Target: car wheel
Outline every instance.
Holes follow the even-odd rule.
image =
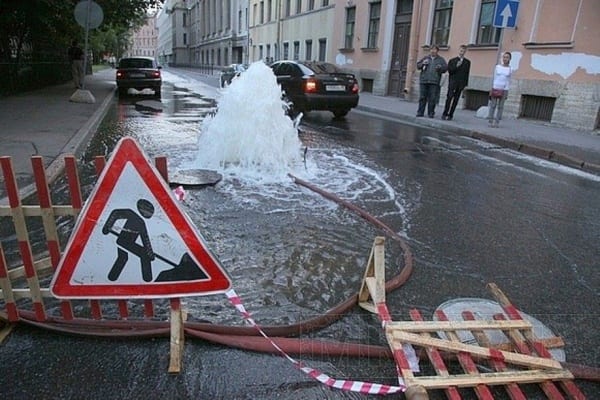
[[[125,97],[127,95],[128,89],[126,88],[120,88],[122,87],[118,88],[118,96],[121,97]]]
[[[154,90],[154,96],[159,99],[161,98],[161,87],[160,86],[153,88]]]
[[[336,119],[337,118],[341,118],[346,116],[350,110],[348,109],[338,109],[332,111]]]

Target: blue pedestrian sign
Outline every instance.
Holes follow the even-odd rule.
[[[517,13],[519,4],[519,0],[497,0],[494,15],[494,19],[493,26],[499,28],[514,28],[516,25]]]

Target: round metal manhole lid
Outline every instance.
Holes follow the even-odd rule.
[[[442,310],[450,321],[460,321],[464,320],[461,314],[465,311],[471,311],[477,320],[493,320],[494,315],[499,314],[505,315],[508,321],[508,316],[497,302],[485,299],[473,298],[458,298],[442,303],[435,311]],[[533,332],[536,337],[542,339],[557,337],[550,329],[537,319],[519,310],[518,310],[523,319],[531,323],[533,327]],[[485,333],[492,345],[508,344],[510,341],[505,334],[498,330],[484,330]],[[477,340],[470,331],[456,331],[461,343],[477,345]],[[563,363],[566,359],[564,348],[553,348],[548,350],[554,359]],[[437,334],[443,339],[449,339],[445,333],[441,331]],[[439,320],[434,313],[433,320]]]
[[[222,180],[222,175],[217,172],[212,170],[196,169],[190,169],[188,170],[181,170],[174,173],[169,177],[169,182],[171,186],[182,186],[185,188],[190,188],[208,186],[213,186]]]

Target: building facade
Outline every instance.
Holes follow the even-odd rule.
[[[497,0],[392,0],[370,1],[347,0],[336,4],[336,27],[342,26],[338,52],[334,58],[336,62],[355,73],[361,81],[361,89],[377,94],[403,97],[415,101],[418,96],[418,75],[415,62],[427,53],[426,46],[432,44],[440,46],[440,55],[447,60],[456,55],[461,44],[469,46],[467,56],[472,62],[471,75],[462,106],[473,110],[487,104],[493,68],[505,50],[511,52],[514,72],[505,111],[507,117],[533,119],[586,130],[600,130],[600,43],[595,39],[600,33],[600,0],[541,0],[519,1],[515,16],[503,16],[516,23],[514,28],[500,28],[493,26]],[[447,73],[442,81],[442,102],[447,88]],[[501,5],[507,6],[507,1],[500,1]]]
[[[293,1],[289,0],[251,0],[249,5],[250,9],[249,19],[250,45],[250,61],[262,60],[266,62],[283,59],[298,60],[314,60],[331,61],[333,37],[336,31],[334,27],[335,19],[335,6],[334,1],[318,0]]]
[[[594,0],[399,0],[166,0],[162,11],[171,11],[171,62],[176,65],[223,65],[261,60],[268,62],[281,59],[320,60],[334,63],[357,76],[362,91],[415,101],[418,97],[419,73],[416,69],[416,61],[427,53],[426,46],[436,43],[440,48],[440,55],[448,60],[456,55],[461,44],[468,45],[467,57],[472,61],[470,80],[460,107],[476,110],[487,103],[493,69],[504,51],[511,51],[514,72],[505,111],[507,118],[528,118],[581,129],[596,131],[600,129],[600,42],[596,40],[600,33],[600,0]],[[502,16],[515,23],[513,27],[497,28],[494,20],[497,2],[504,7],[509,3],[518,7],[507,10],[518,14]],[[159,16],[159,57],[168,55],[168,39],[163,34]],[[446,97],[447,77],[442,78],[441,102]]]
[[[145,56],[154,58],[156,54],[158,39],[158,31],[156,27],[156,13],[152,13],[147,16],[143,26],[133,33],[131,41],[131,45],[126,56]]]

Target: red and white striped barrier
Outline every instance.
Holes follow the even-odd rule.
[[[241,313],[243,317],[251,326],[255,327],[262,336],[269,341],[274,348],[284,357],[294,364],[294,366],[306,374],[329,387],[342,390],[370,394],[387,395],[406,391],[406,386],[402,385],[396,386],[386,385],[366,382],[334,379],[315,369],[305,366],[300,362],[291,357],[272,340],[268,337],[260,327],[253,319],[242,303],[241,299],[233,289],[226,292],[226,295],[232,305]]]

